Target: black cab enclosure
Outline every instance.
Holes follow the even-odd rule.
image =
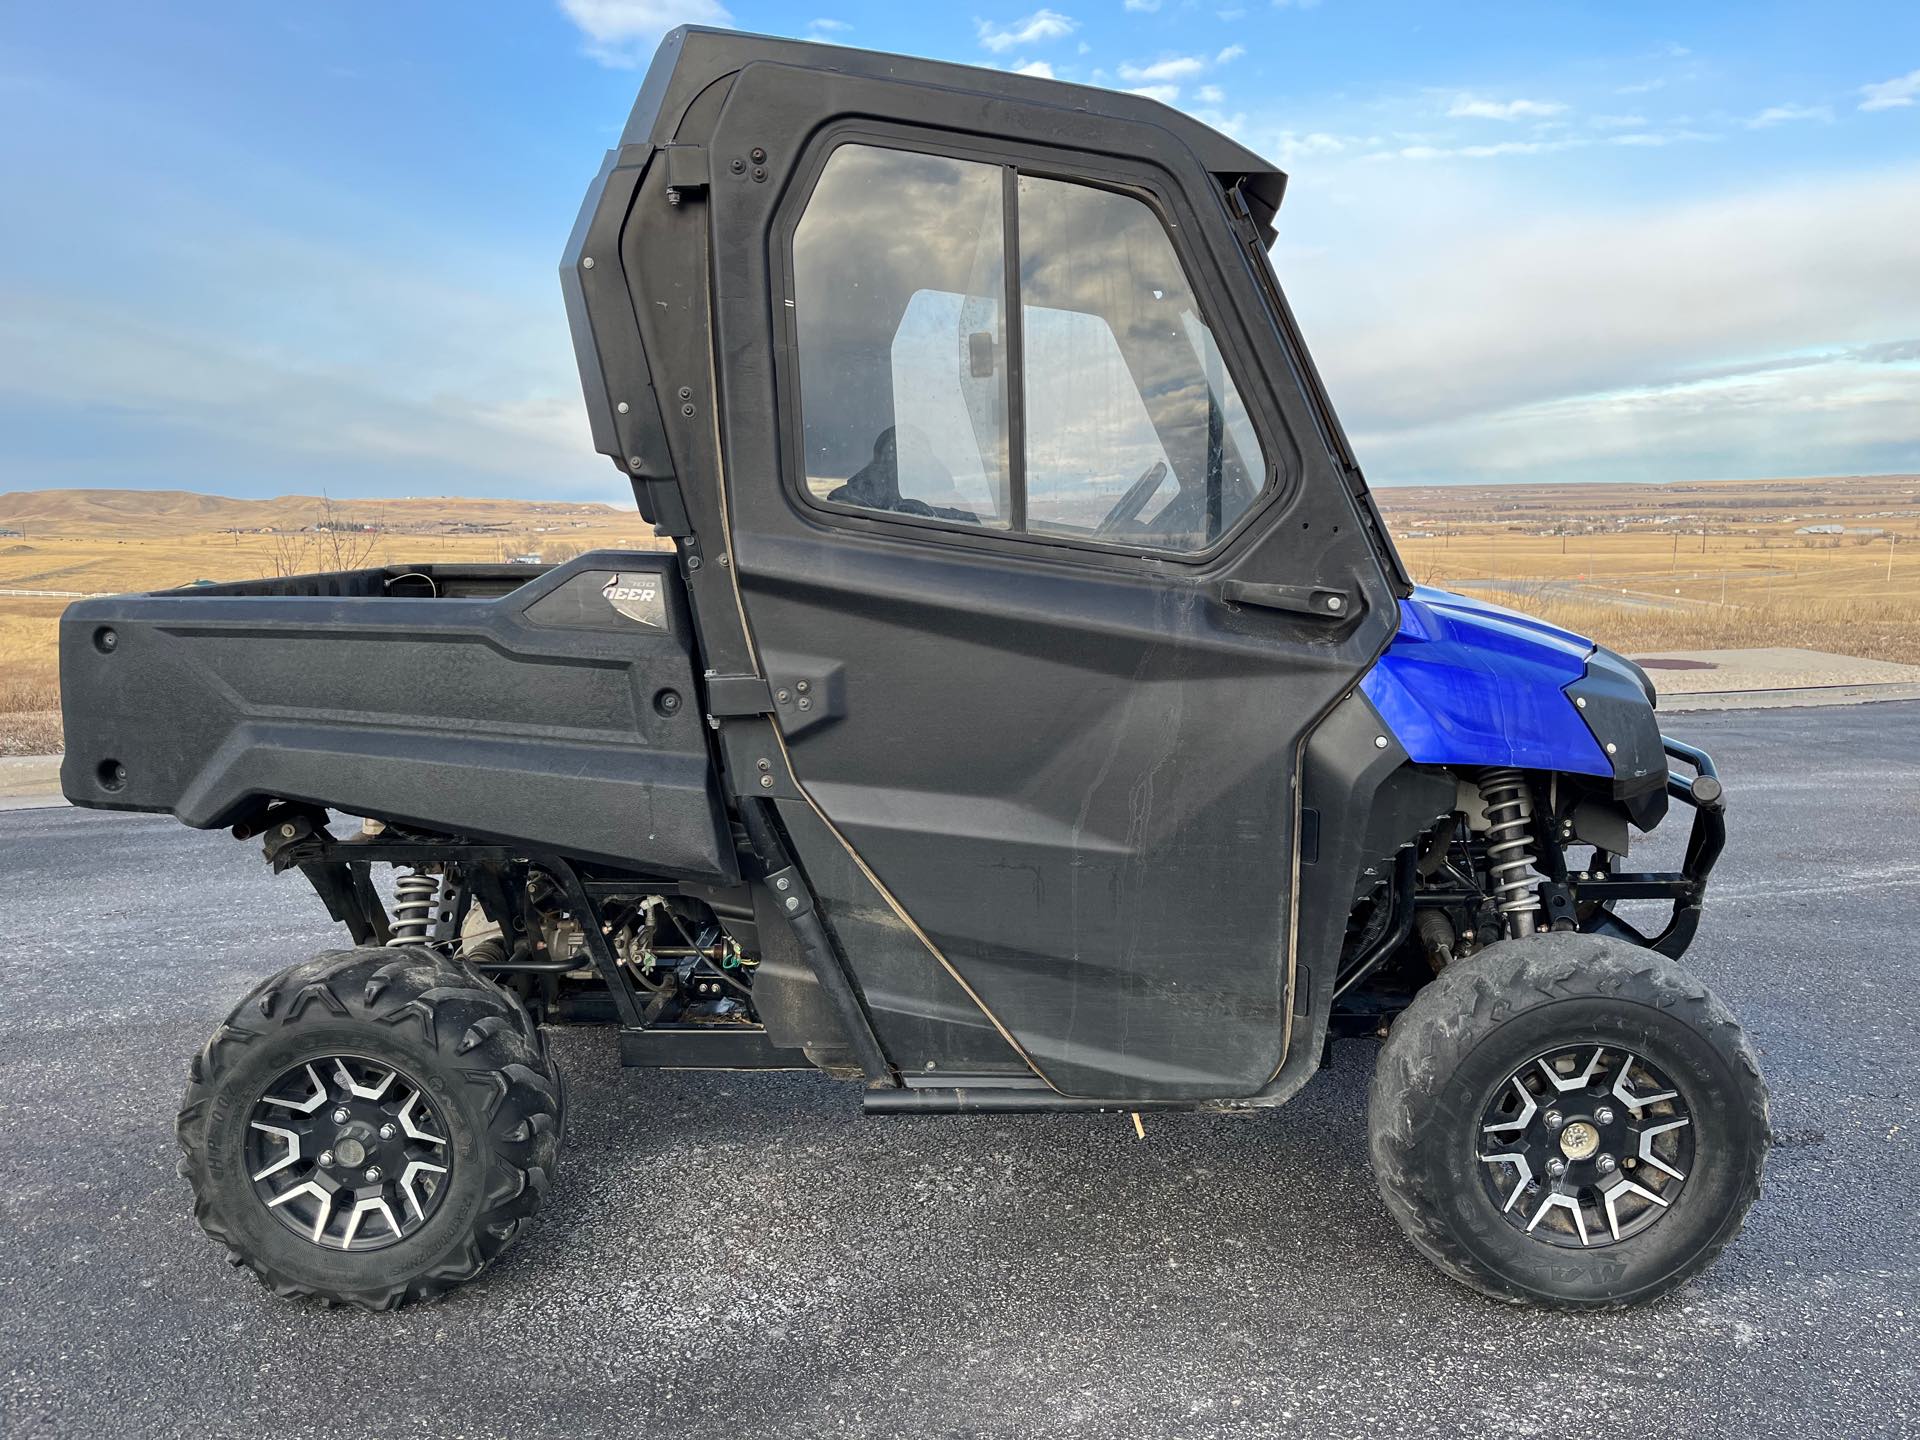
[[[1304,744],[1394,633],[1396,569],[1266,267],[1262,238],[1285,181],[1259,158],[1155,102],[959,67],[693,30],[664,47],[576,228],[562,273],[599,448],[628,466],[644,510],[694,558],[686,576],[712,673],[753,693],[720,722],[719,745],[736,788],[771,800],[850,955],[881,1029],[919,1079],[997,1076],[1074,1095],[1142,1100],[1254,1095],[1274,1083],[1313,998],[1313,965],[1298,952],[1337,943],[1358,877],[1358,844],[1321,858],[1299,835]],[[1323,763],[1322,788],[1368,784],[1373,731]],[[1371,798],[1328,794],[1329,807],[1365,813]]]

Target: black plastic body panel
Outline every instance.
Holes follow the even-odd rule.
[[[1449,812],[1455,803],[1456,781],[1451,771],[1414,766],[1365,696],[1356,691],[1345,697],[1307,742],[1301,769],[1303,804],[1321,820],[1322,843],[1314,860],[1301,866],[1297,914],[1299,967],[1296,979],[1292,1042],[1282,1071],[1250,1104],[1277,1105],[1294,1095],[1318,1069],[1324,1051],[1347,924],[1354,905],[1391,875],[1397,848],[1413,843],[1425,828]]]
[[[1604,647],[1597,647],[1588,659],[1586,673],[1564,690],[1576,704],[1584,722],[1613,765],[1613,798],[1624,801],[1634,822],[1644,832],[1651,831],[1667,814],[1669,767],[1655,709],[1658,700],[1649,679],[1633,662]]]
[[[76,805],[170,813],[200,829],[235,823],[274,799],[307,803],[443,833],[508,842],[666,876],[732,882],[739,873],[701,715],[691,620],[669,554],[597,552],[550,571],[519,567],[398,567],[87,600],[67,609],[60,632],[66,732],[63,790]],[[625,614],[603,592],[614,574],[652,583],[655,609],[627,601]]]

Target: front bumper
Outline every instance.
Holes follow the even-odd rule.
[[[1582,931],[1613,936],[1677,959],[1687,950],[1698,928],[1708,879],[1723,850],[1726,837],[1724,791],[1710,755],[1695,747],[1662,735],[1661,742],[1667,758],[1683,762],[1694,771],[1691,777],[1668,772],[1666,795],[1690,808],[1693,819],[1679,872],[1602,873],[1577,882],[1577,897],[1583,910],[1593,901],[1599,904],[1580,921]],[[1673,908],[1664,928],[1651,937],[1611,912],[1610,904],[1627,900],[1670,900]]]

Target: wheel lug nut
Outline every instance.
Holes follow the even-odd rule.
[[[1610,1107],[1602,1106],[1595,1111],[1595,1121],[1602,1125],[1611,1125],[1615,1119],[1615,1113]]]
[[[350,1118],[350,1111],[344,1107],[338,1107],[332,1113],[332,1119],[335,1124],[345,1124]]]
[[[1549,1160],[1546,1167],[1549,1175],[1557,1179],[1563,1176],[1568,1168],[1565,1160],[1556,1157]]]
[[[318,1156],[318,1163],[323,1167],[331,1167],[334,1161],[334,1153],[330,1150],[325,1150]]]
[[[1613,1156],[1606,1154],[1602,1154],[1597,1159],[1597,1167],[1601,1173],[1612,1173],[1616,1168],[1616,1162]]]
[[[390,1123],[381,1125],[379,1132],[380,1137],[384,1140],[391,1140],[397,1132],[395,1126]]]
[[[1550,1110],[1544,1115],[1544,1125],[1551,1131],[1559,1131],[1565,1123],[1564,1119],[1558,1111]]]
[[[376,1166],[370,1166],[365,1172],[365,1177],[368,1182],[377,1182],[380,1178],[382,1173],[380,1167]]]

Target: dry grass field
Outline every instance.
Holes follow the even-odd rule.
[[[1444,487],[1380,491],[1381,505],[1415,578],[1527,611],[1633,655],[1668,650],[1788,646],[1920,664],[1920,476],[1639,485]],[[58,749],[57,619],[73,594],[119,592],[366,564],[499,560],[518,554],[558,561],[592,548],[649,548],[658,543],[636,512],[600,505],[430,498],[329,503],[309,496],[249,502],[174,492],[48,491],[0,494],[0,755],[46,753]]]
[[[1896,476],[1632,486],[1534,486],[1383,491],[1380,502],[1415,579],[1483,596],[1587,635],[1624,652],[1788,646],[1904,663],[1920,661],[1920,476]]]

